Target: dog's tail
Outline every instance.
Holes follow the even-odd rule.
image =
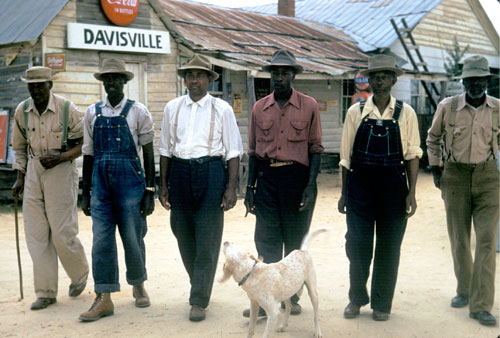
[[[331,230],[331,228],[329,227],[320,227],[322,228],[317,228],[307,233],[302,242],[300,250],[308,250],[309,244],[310,242],[317,234]]]

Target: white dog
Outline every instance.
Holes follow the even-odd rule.
[[[266,311],[268,321],[262,338],[267,338],[277,325],[280,313],[280,304],[283,300],[286,305],[286,311],[282,316],[276,331],[283,331],[286,327],[291,308],[291,298],[295,293],[300,294],[305,283],[313,306],[314,312],[315,338],[322,338],[318,315],[318,297],[316,285],[316,276],[311,257],[307,251],[310,241],[316,234],[329,230],[329,228],[319,228],[313,230],[304,237],[300,250],[295,250],[279,262],[270,264],[266,264],[228,242],[224,242],[224,253],[226,258],[223,269],[223,275],[219,282],[225,282],[232,276],[237,283],[245,290],[251,302],[250,311],[250,320],[248,338],[254,335],[259,305]]]

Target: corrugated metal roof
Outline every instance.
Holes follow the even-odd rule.
[[[306,71],[335,75],[367,67],[367,55],[360,51],[349,36],[331,27],[325,27],[324,32],[319,30],[320,25],[315,22],[315,29],[306,24],[304,20],[293,18],[259,14],[237,9],[231,9],[184,1],[172,0],[160,0],[159,2],[165,12],[174,25],[181,39],[192,49],[239,64],[246,63],[257,69],[268,63],[273,53],[280,48],[290,50],[296,56],[298,63],[302,65]]]
[[[0,45],[30,41],[37,39],[48,25],[66,4],[69,0],[1,0],[0,21]]]
[[[396,41],[397,37],[389,19],[394,18],[398,23],[401,18],[405,18],[408,24],[412,29],[429,12],[443,0],[414,0],[410,1],[404,0],[295,0],[295,17],[310,20],[335,27],[350,35],[358,42],[358,46],[364,51],[370,51],[380,48],[388,48]],[[271,4],[258,6],[241,8],[247,11],[270,14],[277,14],[277,4]]]

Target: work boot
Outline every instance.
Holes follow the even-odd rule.
[[[150,305],[150,300],[148,295],[144,287],[144,283],[140,284],[142,285],[137,286],[133,286],[133,296],[135,299],[135,306],[140,308],[149,307]]]
[[[88,311],[81,314],[79,318],[81,321],[86,322],[96,321],[102,317],[109,316],[114,314],[114,306],[112,302],[110,297],[110,293],[97,293],[94,302]]]
[[[267,316],[265,310],[261,307],[259,305],[258,316],[259,317],[265,317]],[[243,312],[243,316],[247,318],[251,317],[250,316],[250,309],[245,309]]]
[[[38,297],[36,301],[31,304],[31,310],[39,310],[47,308],[50,305],[56,303],[56,298],[48,298]]]
[[[85,288],[87,281],[82,282],[84,283],[76,284],[70,284],[68,294],[71,297],[76,297],[80,295],[83,291]]]
[[[206,310],[200,306],[198,305],[192,305],[189,315],[189,320],[192,321],[196,322],[203,321],[206,317]]]

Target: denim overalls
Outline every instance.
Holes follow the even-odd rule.
[[[351,168],[347,178],[347,201],[346,205],[347,217],[346,252],[350,262],[350,287],[349,294],[350,302],[359,305],[364,305],[370,302],[366,286],[373,254],[373,237],[376,232],[376,245],[371,290],[371,306],[374,310],[390,313],[398,271],[401,244],[406,226],[405,199],[408,193],[407,181],[398,120],[403,106],[402,101],[396,101],[393,118],[389,120],[364,118],[358,128],[354,143],[351,160]],[[362,114],[364,103],[360,108]]]
[[[107,117],[102,116],[101,107],[102,103],[97,103],[95,107],[97,116],[94,126],[94,166],[92,178],[91,213],[93,224],[93,238],[92,261],[96,293],[115,292],[120,290],[115,231],[117,225],[123,244],[127,270],[126,275],[128,284],[138,286],[147,279],[145,264],[145,247],[143,239],[147,230],[145,217],[141,215],[140,207],[145,188],[145,179],[134,141],[126,119],[128,113],[134,101],[128,100],[119,116]]]

